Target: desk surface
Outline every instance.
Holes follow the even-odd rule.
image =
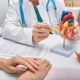
[[[46,41],[50,43],[49,46],[49,47],[46,54],[44,58],[50,61],[53,67],[62,67],[67,68],[65,67],[70,68],[80,68],[80,63],[79,63],[75,54],[74,52],[70,57],[66,57],[53,53],[50,52],[50,48],[59,43],[63,43],[63,38],[61,38],[61,37],[57,35],[58,36],[54,35],[55,36],[52,35],[48,37],[50,38],[46,39],[49,41]],[[80,51],[80,40],[76,42],[75,41],[71,43],[71,42],[66,40],[66,44],[72,45],[77,47],[77,51]]]
[[[62,43],[63,42],[63,38],[59,37],[61,36],[55,35],[51,35],[48,37],[49,38],[41,42],[44,43],[46,43],[44,44],[49,43],[49,46],[45,55],[44,59],[46,59],[50,61],[52,65],[52,67],[62,67],[67,68],[65,67],[70,68],[80,68],[80,63],[79,63],[75,54],[74,52],[69,58],[68,56],[68,58],[57,54],[53,53],[50,52],[50,48],[59,43]],[[1,74],[5,75],[5,79],[4,79],[2,75],[0,75],[0,80],[4,80],[6,79],[7,80],[15,80],[16,79],[18,75],[9,74],[1,70],[0,69],[0,74]],[[80,47],[80,43],[79,45],[80,41],[79,41],[72,43],[68,42],[70,41],[66,41],[66,44],[69,44],[77,47],[77,51],[80,51],[79,49]],[[1,38],[0,40],[0,44],[5,41]]]

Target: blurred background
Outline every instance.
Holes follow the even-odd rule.
[[[73,13],[75,17],[75,21],[76,19],[79,23],[80,26],[80,0],[64,0],[65,5],[68,11],[74,12]],[[8,4],[9,0],[1,0],[0,3],[0,25],[1,27],[3,23],[8,9]]]
[[[69,7],[80,7],[80,0],[64,0],[66,6]]]
[[[73,9],[76,8],[76,10],[74,11],[78,10],[79,7],[79,14],[77,15],[78,17],[77,21],[79,22],[79,27],[80,25],[80,0],[64,0],[65,6],[68,7],[72,7]],[[74,13],[75,13],[75,12],[74,12]]]

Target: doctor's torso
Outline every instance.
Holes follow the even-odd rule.
[[[46,8],[47,0],[39,0],[39,5],[36,6],[43,21],[44,22],[48,23],[50,25],[55,27],[56,25],[57,27],[57,14],[58,16],[57,10],[54,9],[54,6],[51,1],[48,6],[49,7],[49,11],[47,12]],[[36,15],[33,4],[28,0],[23,0],[23,4],[22,5],[24,14],[24,18],[25,20],[26,26],[30,27],[34,27],[32,26],[37,22],[38,22],[37,16]],[[19,2],[16,0],[14,0],[14,3],[17,9],[17,11],[19,15],[20,21],[21,19],[20,13]],[[56,1],[54,2],[56,3]],[[56,5],[57,5],[58,4],[56,4]]]
[[[44,22],[45,22],[54,27],[57,27],[58,22],[59,24],[61,13],[62,15],[62,11],[65,10],[64,1],[62,0],[63,1],[59,0],[54,0],[57,7],[56,11],[54,8],[54,4],[53,6],[52,0],[50,2],[48,6],[49,9],[47,13],[46,6],[48,0],[39,0],[39,6],[38,4],[37,8],[41,17],[43,21]],[[33,25],[37,22],[38,22],[36,14],[34,8],[33,4],[28,0],[23,0],[22,6],[23,8],[25,22],[27,27],[33,27]],[[14,10],[18,12],[17,13],[19,17],[20,20],[18,21],[21,21],[20,8],[19,4],[19,0],[12,0],[10,4],[12,6],[13,5],[14,6]]]

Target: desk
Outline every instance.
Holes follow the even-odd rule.
[[[68,58],[57,54],[53,53],[50,52],[50,48],[59,43],[62,43],[63,41],[63,40],[60,36],[56,35],[58,36],[54,35],[56,36],[51,35],[48,40],[50,40],[47,42],[50,42],[49,47],[45,56],[45,59],[49,60],[51,63],[53,67],[63,67],[67,68],[65,67],[69,68],[67,67],[72,68],[80,68],[80,63],[79,63],[75,54],[74,52],[69,58],[68,56]],[[79,41],[71,43],[68,41],[66,41],[66,44],[72,45],[77,47],[77,51],[80,51],[79,48],[80,50],[80,39]]]
[[[51,35],[48,37],[49,38],[41,42],[46,44],[48,41],[49,45],[49,46],[45,55],[44,59],[46,59],[50,61],[52,65],[52,67],[58,67],[71,68],[80,68],[80,63],[79,63],[75,54],[74,52],[69,58],[53,53],[50,52],[50,48],[59,43],[62,43],[63,42],[63,38],[59,37],[61,36],[55,35]],[[16,75],[5,73],[4,71],[0,70],[0,80],[16,80],[16,78],[20,75],[18,75],[14,74]],[[72,43],[68,43],[70,42],[66,41],[66,44],[69,44],[77,47],[77,51],[78,49],[80,52],[79,47],[80,49],[80,43],[79,45],[80,41],[74,42],[74,44]],[[4,42],[3,41],[3,39],[0,39],[0,43]],[[5,75],[5,77],[3,76],[1,75]],[[45,80],[46,80],[46,79],[45,78]]]

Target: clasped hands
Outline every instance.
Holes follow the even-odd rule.
[[[26,57],[22,57],[18,55],[16,56],[15,56],[11,58],[7,59],[3,58],[1,58],[2,62],[2,65],[0,65],[0,69],[1,68],[7,72],[12,73],[22,73],[27,71],[28,70],[29,70],[34,73],[37,72],[35,71],[40,69],[40,67],[38,67],[44,63],[46,64],[44,64],[45,66],[45,68],[50,66],[52,64],[48,63],[50,62],[46,60],[42,60],[38,58],[32,58]],[[26,66],[24,67],[18,67],[16,66],[21,65]]]
[[[43,80],[46,75],[50,69],[51,67],[51,66],[50,62],[46,60],[42,60],[38,58],[32,58],[26,57],[22,57],[18,55],[16,56],[15,56],[11,58],[7,59],[3,58],[0,58],[0,64],[1,62],[0,68],[6,71],[6,72],[13,73],[24,73],[18,77],[17,80]],[[19,67],[21,66],[17,67],[18,65],[22,65],[26,67]]]

